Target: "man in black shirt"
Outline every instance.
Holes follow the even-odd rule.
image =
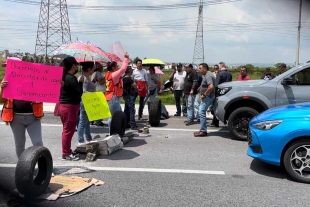
[[[197,74],[195,70],[193,69],[193,65],[191,64],[185,66],[186,70],[186,76],[184,80],[184,93],[186,101],[187,109],[187,121],[185,121],[185,124],[188,126],[193,124],[194,122],[194,106],[195,98],[197,94]]]
[[[221,84],[227,82],[231,82],[232,80],[232,74],[228,71],[224,62],[220,62],[219,65],[219,71],[216,77],[216,87]],[[211,114],[213,115],[213,119],[211,124],[207,126],[212,127],[219,127],[219,121],[214,114],[214,112],[212,109]]]
[[[133,71],[131,67],[132,66],[128,66],[123,79],[123,97],[125,101],[125,107],[124,112],[126,115],[127,123],[127,127],[132,129],[133,130],[137,130],[138,128],[135,121],[135,90],[137,87],[136,83],[134,81],[131,76],[132,76]]]
[[[271,68],[267,67],[265,73],[261,78],[262,79],[267,80],[271,80],[276,77],[272,74],[271,73],[270,69]]]

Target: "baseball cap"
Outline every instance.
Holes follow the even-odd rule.
[[[178,67],[182,67],[183,66],[182,63],[178,63],[177,66]]]
[[[193,69],[193,65],[191,64],[186,64],[185,67],[188,67]]]
[[[9,59],[12,60],[23,61],[19,58],[15,57],[11,57],[7,58],[7,61]],[[2,67],[6,67],[7,63],[7,62],[3,63],[2,62]]]

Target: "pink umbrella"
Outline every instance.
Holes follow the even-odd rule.
[[[115,54],[107,52],[105,52],[108,58],[112,61],[118,62],[122,62],[122,60]]]
[[[155,74],[164,75],[164,73],[157,67],[155,67]],[[146,72],[149,73],[149,70]]]
[[[108,62],[112,61],[108,58],[106,53],[98,47],[92,43],[88,42],[77,41],[75,42],[74,42],[62,45],[54,51],[54,55],[58,55],[62,54],[69,55],[75,57],[78,62],[94,61],[97,62]]]

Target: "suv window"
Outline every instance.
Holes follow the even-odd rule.
[[[310,85],[310,68],[307,68],[291,76],[292,80],[292,84],[290,85]]]

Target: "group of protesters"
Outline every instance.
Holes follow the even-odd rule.
[[[160,90],[160,81],[158,76],[155,72],[155,68],[151,66],[148,73],[142,66],[142,60],[136,60],[137,69],[133,69],[129,64],[130,60],[128,54],[126,53],[120,69],[117,62],[111,62],[107,63],[107,73],[103,76],[103,65],[99,63],[89,62],[78,63],[74,57],[69,56],[63,59],[61,64],[63,67],[63,73],[60,92],[59,102],[55,108],[54,114],[60,118],[63,125],[62,136],[62,160],[74,161],[79,160],[79,155],[71,149],[71,144],[73,135],[77,130],[78,138],[78,145],[82,145],[92,141],[92,137],[90,131],[90,124],[81,96],[85,93],[102,91],[105,95],[111,115],[118,111],[123,111],[120,104],[122,96],[125,101],[125,111],[127,122],[127,127],[137,131],[138,128],[135,119],[135,100],[139,95],[140,101],[138,119],[142,119],[144,105],[149,103],[156,95],[158,90]],[[2,113],[2,120],[8,125],[10,125],[14,138],[17,157],[19,158],[25,149],[26,137],[26,130],[27,130],[33,145],[36,146],[43,146],[42,135],[41,119],[44,115],[42,102],[36,102],[3,98],[2,93],[5,88],[9,83],[7,80],[3,79],[0,86],[0,101],[4,103]],[[100,126],[106,125],[100,120],[98,120],[93,123]],[[78,70],[79,64],[81,67],[81,74],[77,77]],[[108,118],[108,125],[110,128],[111,118]],[[2,65],[6,67],[6,63]]]
[[[74,161],[79,160],[79,155],[71,149],[71,144],[73,135],[77,130],[78,138],[78,145],[82,145],[92,141],[92,137],[90,131],[90,123],[83,103],[81,98],[83,93],[100,91],[104,93],[112,116],[116,111],[123,111],[120,104],[122,96],[125,102],[125,106],[124,111],[126,115],[127,123],[126,127],[134,130],[138,129],[135,118],[136,113],[135,106],[135,101],[139,95],[139,99],[138,120],[142,119],[144,107],[147,103],[149,109],[152,100],[162,88],[160,80],[154,67],[150,67],[148,72],[142,68],[142,61],[137,59],[135,70],[129,64],[130,60],[128,54],[126,53],[120,69],[117,62],[111,62],[107,63],[107,72],[103,76],[103,64],[91,62],[78,63],[74,57],[68,56],[62,60],[63,72],[59,101],[55,108],[55,115],[59,116],[63,125],[62,136],[62,160]],[[207,136],[207,127],[219,127],[219,121],[214,116],[211,124],[207,125],[206,114],[210,112],[214,114],[212,107],[216,93],[216,86],[222,83],[232,81],[232,75],[227,69],[224,61],[218,64],[213,66],[214,70],[212,73],[207,63],[201,63],[195,70],[192,64],[186,64],[184,72],[182,63],[177,65],[177,69],[171,75],[169,80],[174,82],[172,87],[174,95],[177,111],[175,116],[181,116],[182,112],[186,119],[185,124],[188,126],[193,124],[195,119],[200,123],[200,130],[194,133],[194,137],[203,137]],[[6,124],[10,126],[13,133],[15,144],[17,157],[19,158],[25,149],[26,135],[26,129],[34,146],[43,146],[42,135],[41,119],[44,115],[42,102],[37,102],[2,98],[2,92],[9,83],[9,82],[3,79],[0,86],[0,102],[4,102],[2,113],[2,119]],[[247,69],[244,65],[241,69],[239,80],[251,80],[247,75]],[[100,127],[105,125],[100,119],[92,123]],[[262,79],[273,78],[268,70]],[[81,73],[77,79],[78,68],[81,64]],[[108,126],[110,127],[112,118],[108,118]],[[183,103],[181,108],[181,99]]]

